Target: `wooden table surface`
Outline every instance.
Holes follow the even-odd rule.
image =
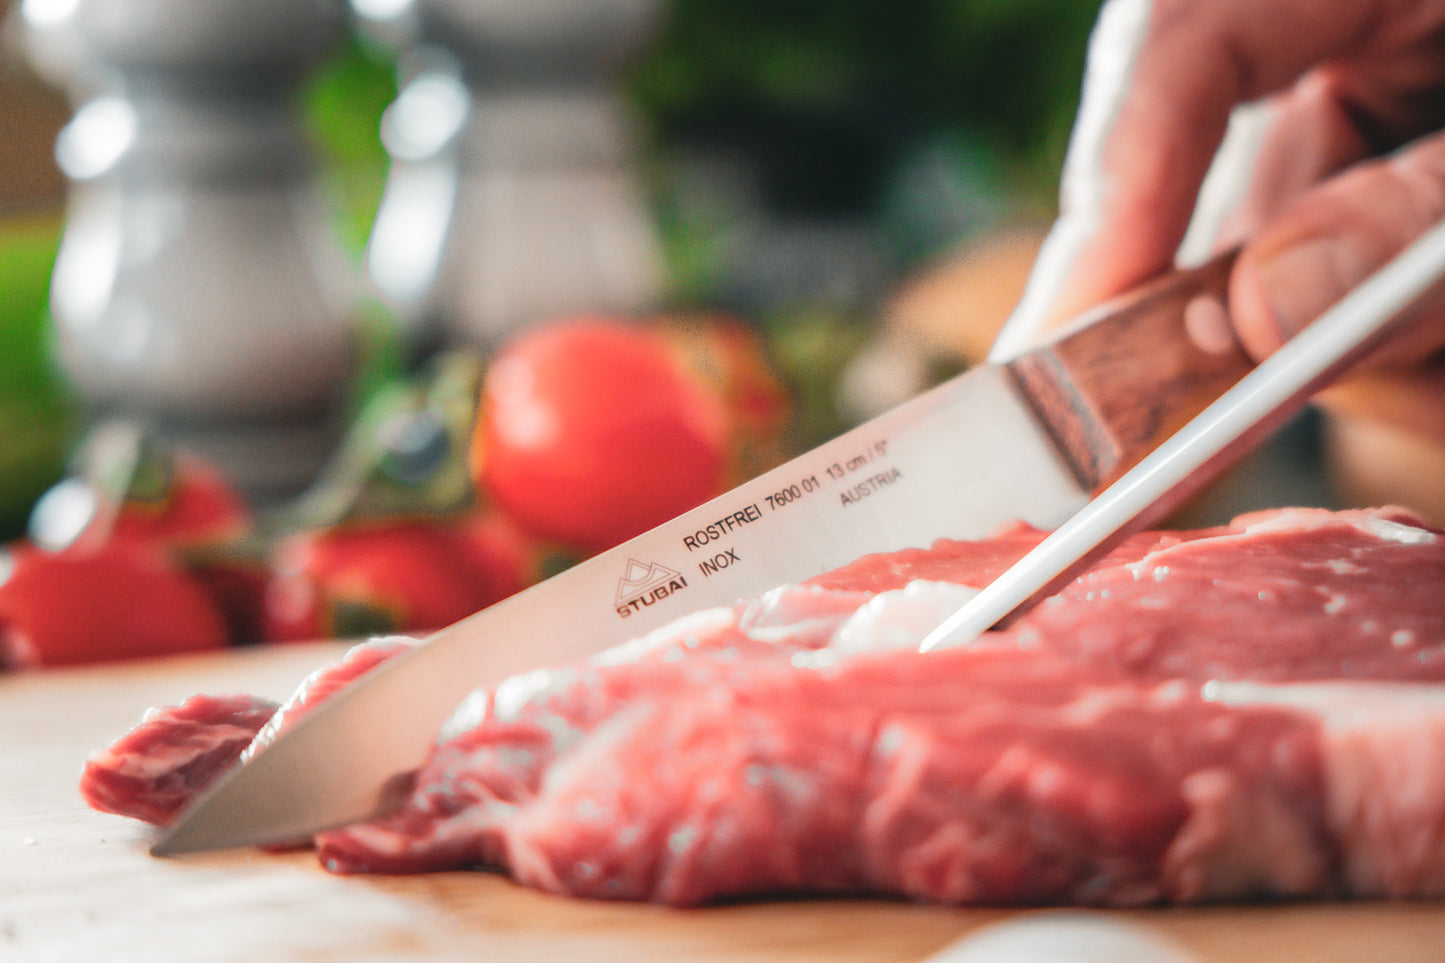
[[[76,779],[85,756],[132,726],[147,706],[176,702],[194,692],[251,692],[282,698],[309,670],[340,655],[341,646],[325,644],[239,651],[219,655],[0,677],[0,960],[123,961],[271,960],[276,961],[453,960],[722,961],[869,961],[920,961],[989,923],[1030,920],[1025,913],[912,905],[882,901],[792,901],[689,910],[568,900],[529,891],[488,873],[449,873],[410,877],[337,877],[325,873],[308,853],[273,855],[246,851],[158,861],[147,854],[148,831],[133,821],[90,811],[77,796]],[[1173,942],[1191,963],[1235,961],[1434,963],[1445,959],[1445,904],[1355,903],[1200,908],[1089,914],[1090,918],[1141,929]]]

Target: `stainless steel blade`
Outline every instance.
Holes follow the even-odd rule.
[[[922,651],[968,643],[1024,605],[1048,593],[1126,533],[1157,520],[1155,507],[1199,489],[1304,406],[1310,397],[1377,346],[1391,330],[1409,316],[1409,309],[1445,279],[1445,224],[1440,223],[1360,285],[1161,445],[953,614],[921,642]]]
[[[798,582],[871,553],[931,544],[937,537],[979,538],[1016,519],[1051,529],[1075,513],[1101,485],[1124,471],[1241,377],[1251,366],[1241,352],[1214,355],[1197,348],[1183,332],[1184,307],[1196,297],[1221,297],[1231,261],[1227,255],[1197,269],[1172,273],[1082,318],[1053,341],[1001,367],[986,366],[961,376],[679,518],[459,623],[371,672],[328,700],[200,799],[152,849],[159,854],[288,840],[379,814],[399,803],[396,790],[423,760],[442,722],[469,692],[526,671],[573,662],[700,609],[732,604],[783,584]]]
[[[522,592],[429,638],[343,690],[222,781],[185,814],[152,848],[158,854],[280,842],[377,815],[393,805],[397,778],[421,764],[441,724],[468,693],[520,672],[578,660],[702,608],[730,604],[785,583],[801,581],[865,555],[932,543],[941,533],[957,538],[982,537],[1014,519],[1051,529],[1084,505],[1089,495],[1043,431],[1005,369],[985,366],[955,379],[673,521]]]

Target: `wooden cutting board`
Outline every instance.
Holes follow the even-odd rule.
[[[306,673],[344,651],[338,643],[238,651],[219,655],[0,677],[0,960],[212,961],[243,960],[305,961],[584,960],[595,963],[693,960],[772,963],[918,961],[992,923],[1031,922],[1027,913],[925,906],[883,901],[791,901],[680,911],[660,907],[575,901],[535,893],[485,873],[449,873],[410,877],[335,877],[322,870],[311,855],[234,852],[160,861],[146,854],[148,831],[137,822],[89,811],[74,788],[84,757],[133,725],[147,706],[176,702],[194,692],[250,692],[283,698]],[[1088,914],[1089,919],[1144,930],[1176,943],[1190,963],[1233,961],[1424,963],[1445,960],[1445,903],[1362,903],[1223,907]]]

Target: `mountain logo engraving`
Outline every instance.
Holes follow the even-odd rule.
[[[640,562],[634,559],[629,559],[624,573],[618,584],[615,602],[615,610],[619,616],[625,618],[687,587],[686,578],[679,572],[655,562]]]

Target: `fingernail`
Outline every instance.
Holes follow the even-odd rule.
[[[1200,295],[1190,300],[1184,307],[1183,322],[1185,330],[1192,342],[1203,351],[1212,355],[1223,355],[1236,350],[1238,344],[1226,310],[1221,300],[1212,295]]]

